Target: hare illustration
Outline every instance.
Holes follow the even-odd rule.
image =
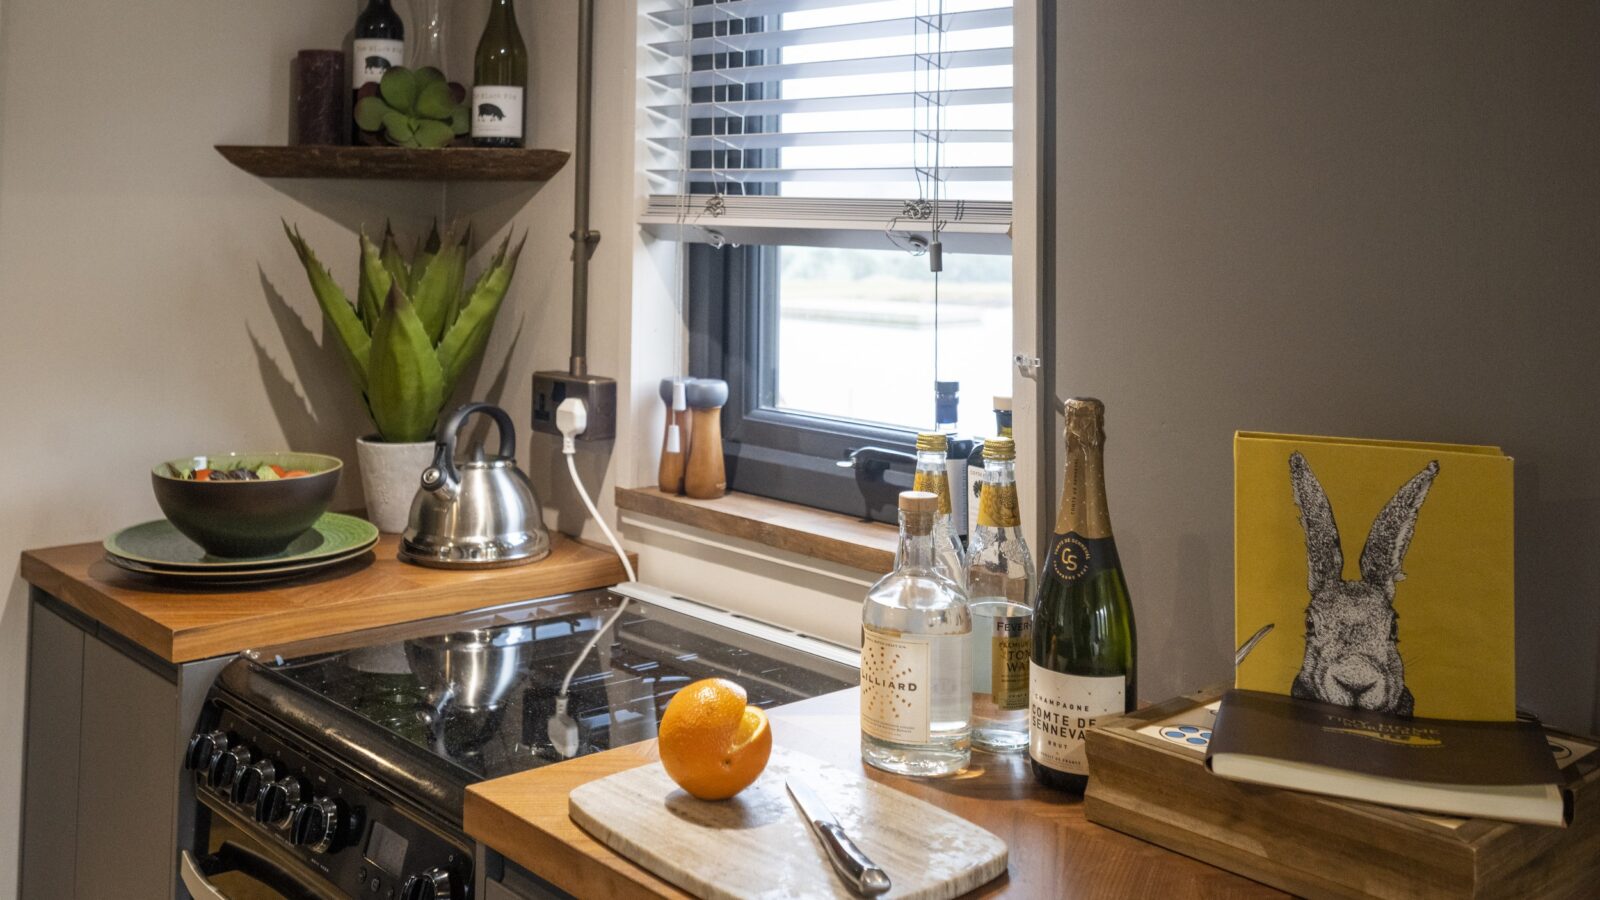
[[[1414,698],[1404,681],[1404,664],[1398,648],[1397,616],[1393,604],[1396,583],[1404,579],[1401,565],[1415,530],[1419,511],[1440,468],[1435,460],[1399,489],[1378,514],[1370,530],[1360,558],[1360,581],[1344,581],[1340,537],[1327,495],[1302,455],[1297,451],[1289,457],[1291,483],[1306,541],[1310,600],[1306,608],[1305,658],[1289,692],[1294,697],[1405,716],[1413,714]]]

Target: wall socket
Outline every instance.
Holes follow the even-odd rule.
[[[617,385],[614,379],[595,375],[575,376],[562,371],[540,371],[533,375],[532,425],[535,431],[559,435],[555,420],[556,410],[565,399],[575,397],[583,401],[587,409],[587,426],[576,440],[591,442],[611,440],[616,436],[617,412]]]

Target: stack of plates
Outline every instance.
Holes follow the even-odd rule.
[[[164,519],[133,525],[104,540],[107,562],[128,571],[170,579],[211,583],[251,583],[305,576],[366,554],[378,541],[378,528],[365,520],[337,513],[326,513],[306,532],[281,553],[263,557],[229,558],[211,556]]]

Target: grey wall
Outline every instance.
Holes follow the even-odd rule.
[[[1108,403],[1108,490],[1140,628],[1141,695],[1153,700],[1229,675],[1232,613],[1231,433],[1243,429],[1498,444],[1516,458],[1518,700],[1558,725],[1600,726],[1600,401],[1600,7],[1591,2],[1246,2],[1242,0],[1068,0],[1058,5],[1056,327],[1057,392],[1100,396]]]

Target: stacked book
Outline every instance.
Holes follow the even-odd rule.
[[[1511,460],[1495,448],[1241,433],[1235,440],[1236,665],[1234,690],[1213,689],[1101,725],[1088,734],[1088,818],[1294,892],[1310,896],[1595,896],[1600,875],[1600,741],[1547,729],[1515,709]]]

